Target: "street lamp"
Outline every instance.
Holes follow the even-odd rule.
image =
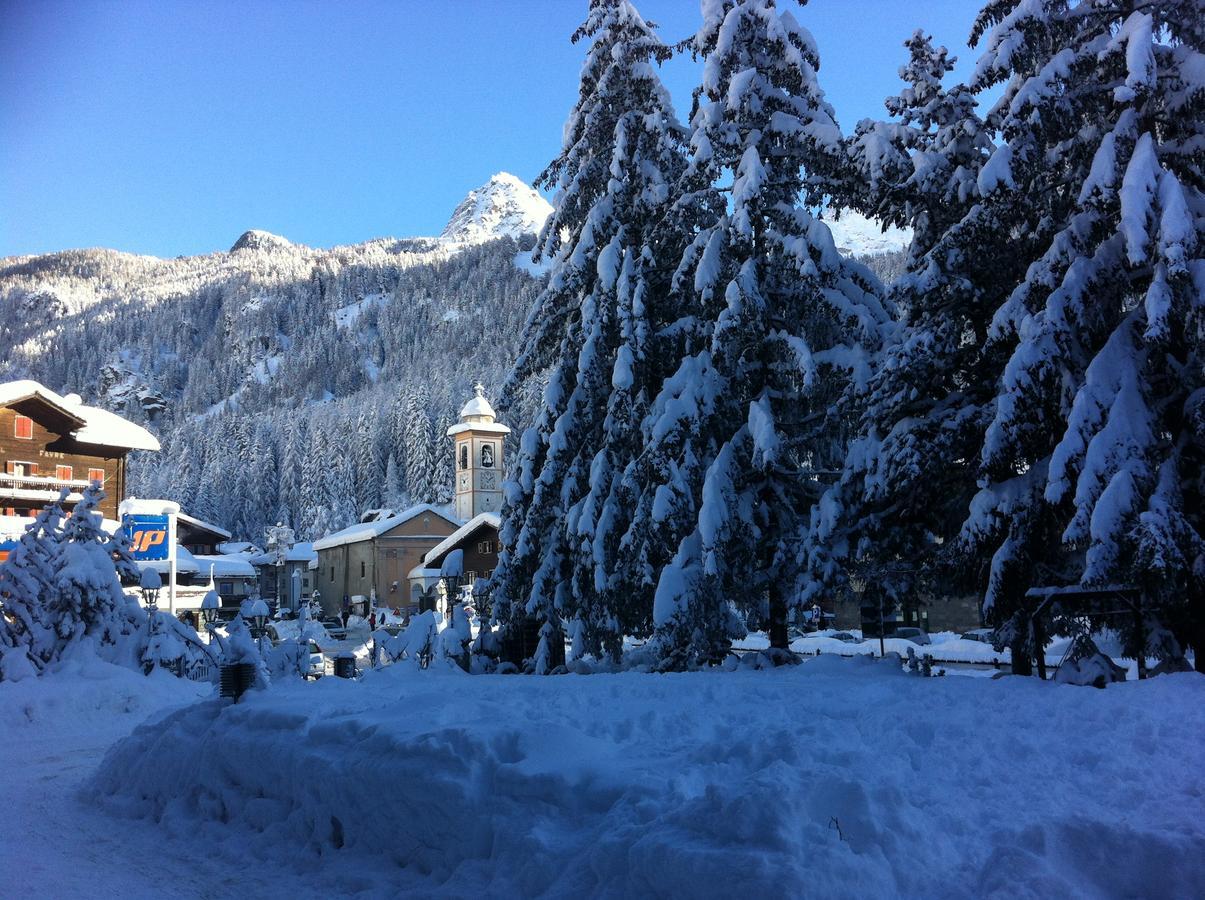
[[[287,561],[287,553],[295,541],[295,531],[290,527],[278,522],[277,524],[266,529],[267,546],[274,556],[275,575],[274,586],[276,592],[278,609],[283,606],[284,580],[282,576],[284,567]]]
[[[859,610],[865,624],[866,592],[873,587],[861,572],[851,572],[849,576],[849,582],[852,589],[858,596]],[[883,609],[882,594],[877,594],[878,635],[880,644],[880,658],[885,657],[885,625]]]
[[[203,597],[200,609],[201,616],[207,630],[211,628],[216,621],[220,602],[216,590],[210,588]]]
[[[162,585],[162,581],[160,575],[150,567],[142,568],[140,579],[140,586],[143,602],[149,614],[154,614],[157,610],[157,598]]]

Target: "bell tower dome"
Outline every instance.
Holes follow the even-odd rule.
[[[504,442],[511,429],[496,422],[496,413],[484,395],[484,388],[479,382],[475,387],[475,395],[460,410],[460,422],[448,429],[447,435],[453,439],[455,474],[455,489],[454,508],[456,516],[464,522],[484,512],[500,513],[502,505],[502,482],[505,472]]]

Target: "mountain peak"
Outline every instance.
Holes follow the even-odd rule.
[[[531,187],[511,173],[499,172],[491,177],[487,183],[469,193],[456,208],[441,235],[444,240],[464,242],[482,242],[506,236],[514,238],[538,233],[552,210],[550,204]]]
[[[293,246],[292,242],[285,238],[263,230],[251,229],[242,234],[230,249],[231,252],[242,250],[281,249]]]

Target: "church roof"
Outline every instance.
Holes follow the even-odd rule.
[[[456,525],[460,522],[440,509],[428,504],[419,504],[397,513],[392,516],[365,523],[358,523],[313,542],[313,550],[317,551],[377,538],[389,531],[424,513],[440,517],[451,524]]]
[[[461,419],[472,416],[484,416],[492,419],[496,419],[496,413],[492,406],[482,393],[478,393],[463,406],[460,412]]]

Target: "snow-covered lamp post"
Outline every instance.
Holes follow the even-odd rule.
[[[859,574],[851,574],[849,581],[851,587],[858,596],[859,610],[865,610],[865,594],[870,585],[866,578]],[[880,658],[885,657],[885,625],[883,609],[882,594],[877,597],[878,633],[880,644]]]
[[[256,645],[262,657],[263,651],[263,639],[269,614],[267,604],[260,596],[243,602],[241,610],[242,617],[250,622],[252,635],[256,640]]]
[[[277,524],[266,529],[267,546],[274,556],[275,575],[274,582],[277,595],[277,609],[283,607],[282,595],[285,591],[282,575],[283,569],[287,560],[287,552],[296,539],[294,529],[279,522]]]
[[[153,616],[157,611],[157,601],[159,592],[162,586],[161,576],[151,568],[142,568],[140,579],[140,587],[144,606],[147,610],[149,615]]]
[[[201,617],[207,631],[211,631],[216,621],[219,607],[219,598],[217,592],[211,587],[203,597],[200,609]]]

